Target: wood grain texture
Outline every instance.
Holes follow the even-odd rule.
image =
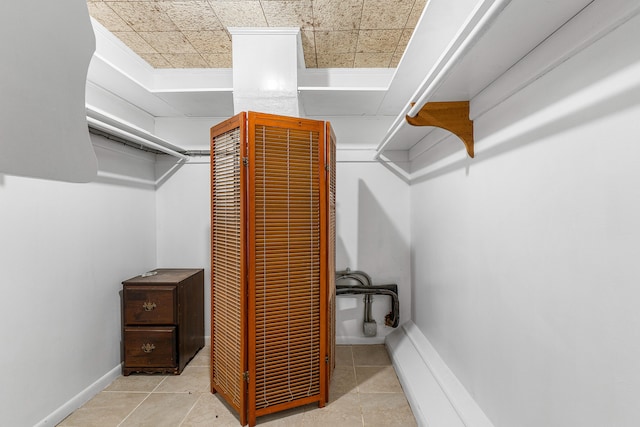
[[[424,105],[415,117],[406,116],[407,122],[414,126],[431,126],[441,128],[450,131],[461,139],[464,144],[469,156],[474,158],[474,144],[473,121],[469,119],[469,101],[458,101],[454,102],[429,102]]]

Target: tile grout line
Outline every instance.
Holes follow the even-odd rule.
[[[119,423],[117,427],[120,427],[145,401],[151,396],[151,392],[149,392],[145,398],[133,409],[128,413],[126,417]]]
[[[178,427],[182,426],[195,407],[198,403],[202,397],[205,393],[200,393],[200,395],[195,401],[191,407],[187,412],[183,418],[178,425]]]
[[[357,375],[355,360],[355,357],[353,351],[353,346],[349,346],[351,355],[351,360],[353,369],[353,373],[356,383],[356,391],[359,395],[359,385]]]
[[[360,389],[360,385],[358,381],[354,352],[353,351],[353,346],[349,346],[350,350],[351,350],[351,354],[353,373],[356,383],[356,397],[358,401],[358,406],[360,415],[361,423],[363,427],[365,426],[364,415],[364,411],[362,406],[362,402]]]
[[[166,375],[150,392],[148,392],[147,396],[131,411],[127,415],[118,425],[117,427],[119,427],[137,410],[151,395],[166,379]]]
[[[154,390],[151,390],[150,394],[155,392],[160,386],[168,377],[169,376],[164,376],[164,378],[156,385],[157,386],[152,389]]]

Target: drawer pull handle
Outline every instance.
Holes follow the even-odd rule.
[[[143,344],[141,348],[146,353],[150,353],[155,349],[155,345],[154,344],[146,343],[147,344]]]
[[[143,307],[146,312],[154,310],[157,307],[155,303],[153,302],[146,301],[143,303]]]

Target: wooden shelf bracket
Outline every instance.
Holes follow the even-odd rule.
[[[458,101],[454,102],[429,102],[424,105],[415,117],[406,116],[406,119],[409,124],[415,126],[429,126],[441,128],[451,132],[461,139],[465,146],[468,154],[472,159],[474,156],[474,146],[473,121],[469,119],[469,101]]]

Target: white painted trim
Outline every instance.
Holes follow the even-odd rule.
[[[493,427],[493,425],[468,392],[444,362],[428,340],[413,322],[409,321],[402,325],[386,337],[385,343],[388,349],[395,369],[419,426],[440,427]]]
[[[409,152],[408,158],[411,162],[434,147],[449,137],[453,135],[452,133],[446,130],[439,128],[433,128],[428,134],[412,147],[408,150]]]
[[[473,47],[474,45],[487,30],[506,7],[512,0],[482,0],[478,4],[458,33],[430,71],[412,98],[415,102],[408,112],[408,116],[415,117],[424,105],[429,101],[451,73],[453,69]]]
[[[473,120],[500,104],[516,93],[522,90],[541,77],[594,43],[640,13],[640,4],[635,0],[611,0],[607,2],[601,1],[595,1],[581,11],[552,34],[543,42],[488,86],[471,99],[470,112],[470,118]],[[378,158],[388,145],[392,146],[399,129],[406,126],[404,119],[405,114],[413,115],[408,105],[397,117],[377,149]],[[425,152],[424,147],[420,147],[416,149],[421,152],[409,156],[413,159]],[[420,101],[415,106],[424,105]],[[585,28],[590,32],[585,35]]]
[[[99,379],[83,390],[71,399],[58,408],[35,425],[34,427],[43,427],[54,426],[59,423],[72,413],[83,405],[96,395],[102,391],[121,375],[122,369],[122,364],[119,364]],[[211,345],[211,336],[205,336],[205,346]]]
[[[394,69],[384,68],[353,69],[321,68],[315,69],[300,69],[298,73],[298,78],[299,90],[328,90],[344,88],[348,90],[376,90],[387,91],[394,73]]]
[[[357,86],[345,87],[336,87],[326,86],[322,87],[304,86],[299,86],[297,90],[301,91],[314,92],[312,91],[321,92],[335,92],[362,91],[382,92],[386,92],[388,88],[382,87],[361,87]]]
[[[357,162],[359,163],[364,162],[379,162],[376,158],[376,150],[371,148],[337,148],[336,153],[336,160],[338,163]],[[385,152],[385,160],[395,162],[408,162],[409,160],[407,151],[401,150],[392,150]]]
[[[128,46],[96,20],[91,17],[91,23],[96,39],[96,49],[94,53],[94,58],[97,58],[146,90],[152,85],[152,76],[155,69],[145,61]]]
[[[523,90],[543,76],[566,62],[632,19],[640,20],[640,3],[630,0],[612,0],[612,3],[598,2],[592,3],[564,25],[493,83],[471,100],[470,118],[476,119],[492,109],[497,107],[514,95]],[[513,140],[535,129],[539,129],[572,116],[623,94],[637,89],[640,84],[640,65],[633,64],[602,79],[598,82],[582,89],[530,115],[526,119],[510,124],[482,140],[475,148],[476,157],[471,161],[475,163],[481,161],[483,153],[495,148],[506,141]],[[426,136],[409,150],[409,160],[412,162],[422,156],[428,155],[428,151],[440,143],[456,137],[450,133],[437,129]],[[409,182],[415,181],[452,165],[470,161],[462,149],[453,155],[421,168],[411,171]],[[591,31],[585,36],[585,27]]]
[[[473,120],[500,104],[538,79],[594,43],[640,13],[640,4],[635,0],[608,0],[610,1],[593,2],[561,27],[521,60],[515,64],[498,79],[484,89],[471,100],[470,111],[470,119]],[[587,28],[589,33],[584,34]]]
[[[237,35],[296,35],[300,33],[300,27],[228,27],[227,29],[232,36]]]
[[[114,381],[122,373],[122,365],[120,363],[100,378],[54,411],[39,422],[35,424],[35,427],[55,426],[73,412],[87,402]]]
[[[374,162],[375,150],[369,149],[346,149],[336,148],[336,162],[340,163],[353,162]]]
[[[408,103],[399,114],[377,149],[376,159],[380,156],[387,146],[392,143],[397,132],[403,127],[408,125],[404,119],[406,115],[413,117],[417,115],[422,106],[427,103],[444,81],[456,64],[458,64],[505,8],[511,0],[480,0],[456,35],[436,62],[409,100],[414,103]]]

